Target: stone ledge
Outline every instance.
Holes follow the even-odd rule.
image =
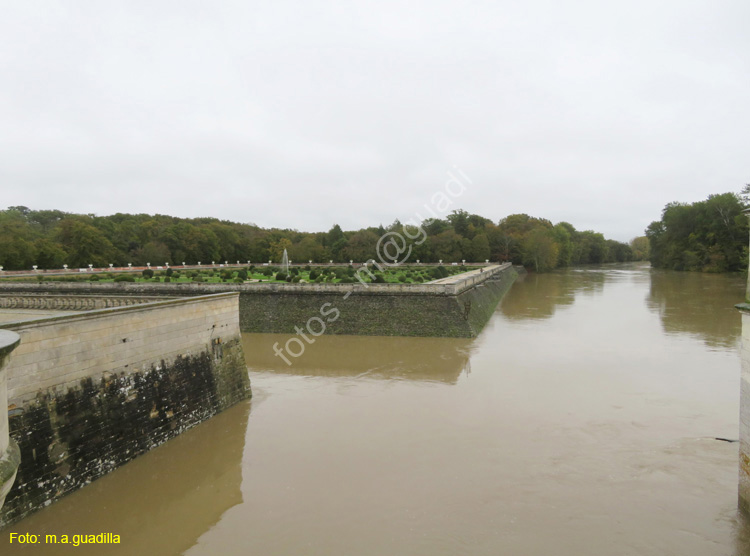
[[[20,341],[19,335],[14,332],[6,330],[0,330],[0,366],[2,366],[3,358],[15,349]]]

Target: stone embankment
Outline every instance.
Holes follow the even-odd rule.
[[[239,326],[237,293],[221,293],[212,295],[174,299],[3,324],[22,339],[5,369],[10,437],[18,442],[22,463],[0,515],[0,526],[17,520],[75,490],[232,405],[250,396],[249,380],[242,350]]]
[[[369,283],[335,284],[191,283],[38,283],[0,282],[0,297],[23,294],[115,297],[130,296],[196,296],[219,292],[236,292],[240,294],[240,327],[243,332],[295,332],[295,327],[304,327],[308,320],[321,315],[321,310],[330,312],[324,334],[473,337],[479,333],[502,296],[510,288],[518,273],[510,263],[500,265],[490,265],[480,270],[425,284],[385,284]],[[367,276],[365,269],[360,269],[362,277]]]

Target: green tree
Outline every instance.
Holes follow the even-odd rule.
[[[645,236],[640,236],[631,240],[630,245],[633,256],[633,260],[639,261],[648,260],[650,252],[650,247],[648,238]]]
[[[646,231],[650,249],[650,261],[654,267],[671,269],[716,272],[734,271],[744,269],[745,263],[748,225],[747,218],[742,214],[743,206],[740,197],[732,192],[716,195],[711,195],[705,200],[690,204],[680,203],[668,203],[662,212],[661,220],[651,223]]]
[[[281,262],[283,255],[283,251],[286,250],[288,251],[292,246],[291,241],[287,238],[282,238],[277,241],[270,244],[270,250],[269,248],[271,259],[276,263]]]
[[[538,272],[542,272],[554,269],[557,264],[559,250],[559,246],[555,243],[554,236],[551,230],[542,227],[538,227],[528,233],[523,242],[524,264],[531,266]]]
[[[166,244],[160,241],[150,241],[134,252],[135,263],[139,265],[143,265],[147,263],[151,263],[155,265],[162,265],[165,263],[174,263],[171,257],[170,251]]]
[[[472,256],[471,260],[475,262],[483,262],[488,259],[490,259],[490,247],[488,238],[485,233],[475,235],[471,241],[472,243]]]
[[[69,256],[68,264],[72,267],[84,268],[90,264],[96,267],[104,267],[111,263],[116,263],[116,250],[110,241],[102,232],[92,225],[79,219],[67,219],[60,223],[59,232],[60,241]]]

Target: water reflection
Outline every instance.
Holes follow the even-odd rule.
[[[607,279],[616,276],[616,270],[598,267],[592,267],[585,269],[574,269],[545,274],[538,274],[534,273],[520,276],[512,288],[512,295],[506,295],[501,302],[500,309],[504,316],[512,320],[532,320],[547,319],[553,316],[558,306],[569,306],[573,304],[577,295],[581,293],[591,295],[601,292]]]
[[[91,484],[69,495],[47,508],[3,530],[0,536],[0,553],[57,555],[64,554],[131,555],[135,554],[178,555],[194,545],[199,536],[212,527],[228,509],[242,503],[242,461],[250,402],[242,402],[233,407]],[[26,532],[43,536],[48,534],[63,535],[111,533],[121,535],[121,544],[68,546],[47,544],[42,545],[8,546],[9,534]]]
[[[590,268],[530,277],[514,286],[479,338],[472,340],[343,336],[319,337],[290,368],[273,354],[272,346],[290,335],[245,335],[244,348],[251,368],[256,402],[245,433],[248,411],[222,414],[16,526],[13,532],[113,531],[128,535],[123,549],[93,551],[97,554],[187,554],[197,556],[264,554],[317,556],[407,554],[494,556],[498,554],[554,555],[721,556],[750,554],[750,527],[736,515],[738,445],[715,441],[716,437],[736,438],[739,411],[737,381],[739,362],[735,347],[706,347],[699,323],[704,314],[729,305],[716,319],[735,319],[733,292],[743,290],[737,278],[664,273],[665,285],[643,264]],[[678,335],[666,333],[660,315],[700,297],[684,318],[691,322]],[[735,329],[717,322],[709,327],[712,337]],[[23,554],[60,554],[53,546]],[[240,486],[240,455],[245,440],[244,477]],[[7,529],[0,538],[0,554],[13,553],[5,548]]]
[[[290,358],[292,365],[288,365],[279,357],[274,354],[273,345],[278,342],[281,347],[293,336],[285,334],[243,334],[243,348],[250,370],[294,375],[340,377],[365,377],[379,379],[401,379],[419,381],[433,381],[455,384],[461,374],[470,372],[470,358],[473,340],[464,338],[422,338],[353,336],[322,336],[315,339],[314,343],[307,345],[302,355],[296,359]]]
[[[734,305],[743,301],[745,285],[744,279],[740,275],[733,276],[686,272],[652,270],[649,294],[646,301],[650,310],[659,314],[664,331],[669,334],[686,334],[699,338],[709,346],[716,347],[731,347],[735,346],[741,334],[741,318]]]

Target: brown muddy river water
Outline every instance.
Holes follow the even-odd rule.
[[[738,277],[651,271],[647,265],[633,264],[528,276],[513,286],[478,339],[358,337],[321,337],[290,367],[272,354],[271,345],[287,336],[246,334],[244,341],[254,397],[1,533],[1,554],[256,555],[597,555],[750,555],[749,528],[736,516],[737,444],[714,440],[738,436],[740,316],[732,306],[743,299],[744,282]],[[10,532],[73,534],[109,532],[122,535],[121,545],[76,548],[42,545],[23,550],[7,544]]]

